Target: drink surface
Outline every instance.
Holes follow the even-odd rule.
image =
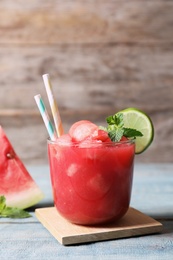
[[[133,170],[135,147],[134,141],[130,141],[128,140],[117,143],[109,142],[98,141],[76,142],[71,141],[71,138],[68,134],[63,136],[56,142],[48,141],[48,150],[50,165],[50,169],[54,201],[56,207],[60,214],[73,223],[89,225],[97,224],[119,219],[125,214],[128,209],[130,201],[133,175]]]

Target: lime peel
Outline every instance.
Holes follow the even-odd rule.
[[[142,133],[143,135],[144,136],[136,137],[135,144],[136,142],[135,153],[138,154],[139,154],[143,152],[149,147],[152,142],[154,138],[154,127],[151,118],[144,112],[136,108],[129,108],[122,110],[116,114],[121,113],[123,114],[123,118],[124,126],[128,128],[136,129]]]

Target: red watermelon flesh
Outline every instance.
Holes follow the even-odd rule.
[[[98,126],[87,120],[81,120],[73,124],[69,130],[69,134],[71,137],[73,142],[74,141],[79,142],[83,141],[87,138],[91,136],[92,136],[93,132],[97,129],[98,129]]]
[[[6,198],[6,202],[7,206],[16,207],[23,209],[27,208],[34,205],[38,202],[44,197],[42,192],[33,179],[27,170],[24,165],[15,152],[11,144],[1,126],[0,127],[0,196],[4,195]]]
[[[81,142],[86,141],[84,142],[90,141],[88,142],[94,141],[99,142],[111,142],[110,137],[109,139],[108,133],[103,130],[99,129],[99,127],[93,123],[87,120],[82,120],[78,121],[72,125],[69,131],[69,135],[71,136],[73,142],[74,141]]]

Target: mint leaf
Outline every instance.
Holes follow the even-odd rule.
[[[2,217],[17,218],[24,218],[31,217],[31,216],[27,211],[17,208],[7,207],[1,212],[0,216]]]
[[[140,137],[144,135],[139,131],[135,129],[128,128],[124,128],[124,136],[129,137],[135,137],[139,136]]]
[[[116,125],[118,127],[123,127],[124,123],[123,122],[123,114],[121,113],[119,113],[112,116],[108,116],[110,117],[106,118],[107,123],[110,125]]]
[[[132,137],[143,136],[143,134],[139,131],[135,129],[127,128],[124,127],[123,115],[122,113],[118,113],[114,115],[108,116],[106,119],[108,126],[106,127],[101,127],[99,128],[107,132],[111,140],[111,141],[115,142],[119,142],[123,136],[124,136],[128,138]]]
[[[20,209],[16,207],[10,207],[6,206],[6,200],[5,196],[0,196],[0,217],[18,218],[27,218],[32,216],[26,211],[22,209]]]
[[[123,135],[123,129],[119,128],[116,128],[116,129],[109,131],[111,130],[108,130],[108,134],[110,138],[113,142],[120,141]]]
[[[107,131],[110,138],[113,142],[120,141],[122,137],[124,132],[123,129],[124,124],[123,120],[123,116],[120,112],[119,114],[116,114],[112,116],[109,116],[106,120],[108,124]]]

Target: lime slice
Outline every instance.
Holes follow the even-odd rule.
[[[138,109],[134,108],[128,108],[119,112],[123,114],[124,127],[128,128],[132,128],[137,130],[141,132],[144,135],[141,137],[136,137],[136,144],[135,153],[137,154],[141,153],[146,150],[151,143],[152,143],[154,136],[154,129],[153,124],[149,116],[147,115],[142,111]]]

